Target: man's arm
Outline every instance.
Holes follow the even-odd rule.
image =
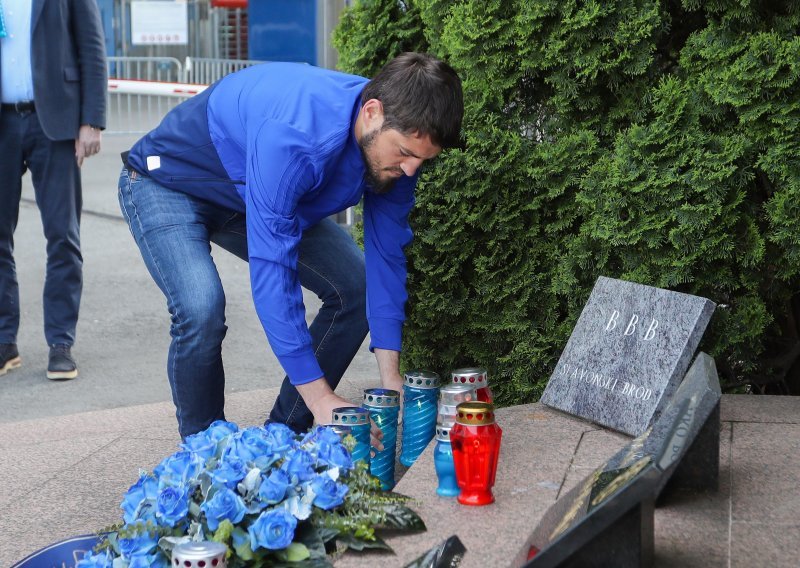
[[[381,383],[384,388],[399,391],[402,395],[403,383],[403,379],[400,373],[399,366],[399,352],[375,347],[374,352],[377,362],[381,379]]]
[[[102,27],[99,10],[94,0],[80,0],[71,4],[74,10],[72,21],[74,26],[74,39],[78,49],[81,75],[81,97],[80,128],[78,137],[75,141],[75,153],[78,166],[82,165],[84,159],[98,153],[101,147],[101,130],[106,126],[106,95],[107,83],[105,50]]]

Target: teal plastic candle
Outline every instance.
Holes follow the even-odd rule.
[[[460,490],[457,483],[452,449],[449,437],[450,427],[436,426],[436,436],[437,444],[434,450],[434,464],[439,483],[436,491],[438,495],[446,497],[458,497]]]
[[[404,466],[409,467],[413,464],[434,437],[435,433],[440,379],[436,373],[425,371],[411,371],[404,375],[403,394],[404,398],[403,417],[403,432],[400,461]]]
[[[354,462],[361,461],[369,465],[370,463],[370,431],[369,410],[361,407],[341,407],[333,410],[332,415],[332,423],[336,425],[344,426],[349,428],[351,435],[355,438],[356,442],[355,446],[351,452],[351,456]]]
[[[395,462],[399,411],[400,393],[393,390],[377,388],[364,390],[362,406],[370,411],[370,416],[383,434],[382,442],[384,449],[371,457],[370,466],[370,473],[379,479],[383,490],[388,491],[394,487]]]

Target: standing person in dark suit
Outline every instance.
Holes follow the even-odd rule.
[[[106,69],[102,26],[96,0],[0,0],[4,17],[5,37],[0,38],[0,231],[0,376],[21,364],[16,342],[20,313],[18,286],[13,255],[13,237],[18,219],[22,175],[30,168],[47,244],[47,270],[43,298],[45,336],[50,349],[47,373],[48,379],[71,379],[79,374],[70,350],[74,342],[82,288],[82,258],[80,248],[79,227],[82,204],[80,170],[83,160],[99,151],[105,120]]]

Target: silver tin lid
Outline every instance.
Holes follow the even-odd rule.
[[[406,386],[423,389],[431,389],[438,388],[441,382],[438,374],[430,371],[419,370],[415,370],[404,373],[404,385]]]
[[[360,407],[339,407],[332,410],[332,425],[356,426],[369,424],[369,412],[367,409]]]
[[[455,383],[471,385],[475,388],[482,388],[488,386],[488,377],[486,369],[482,368],[463,368],[454,370],[451,374],[452,382]]]
[[[194,566],[199,566],[199,564],[193,564],[193,561],[204,561],[207,563],[214,560],[222,561],[222,564],[216,563],[213,565],[219,567],[224,566],[224,560],[227,547],[222,543],[210,541],[192,541],[179,544],[173,548],[172,555],[173,561],[177,561],[182,564],[188,562]]]
[[[400,397],[400,393],[394,390],[378,388],[364,390],[363,399],[364,406],[373,407],[389,408],[392,407],[399,407]]]
[[[447,426],[443,426],[437,425],[436,428],[436,432],[435,436],[437,441],[450,442],[450,433],[451,427]]]
[[[452,383],[443,386],[440,390],[439,404],[442,405],[455,406],[460,403],[474,400],[477,398],[474,392],[476,387],[471,384]]]

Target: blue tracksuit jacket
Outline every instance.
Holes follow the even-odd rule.
[[[314,354],[297,275],[298,249],[303,230],[328,216],[358,203],[364,196],[364,233],[367,283],[367,314],[373,347],[400,351],[405,302],[406,263],[403,249],[413,239],[407,216],[413,205],[416,178],[402,177],[390,193],[378,195],[368,191],[364,183],[365,165],[353,132],[365,78],[299,64],[267,62],[230,75],[172,110],[157,128],[135,143],[127,160],[132,167],[165,186],[246,214],[251,284],[256,309],[272,348],[293,384],[303,384],[324,376]]]

